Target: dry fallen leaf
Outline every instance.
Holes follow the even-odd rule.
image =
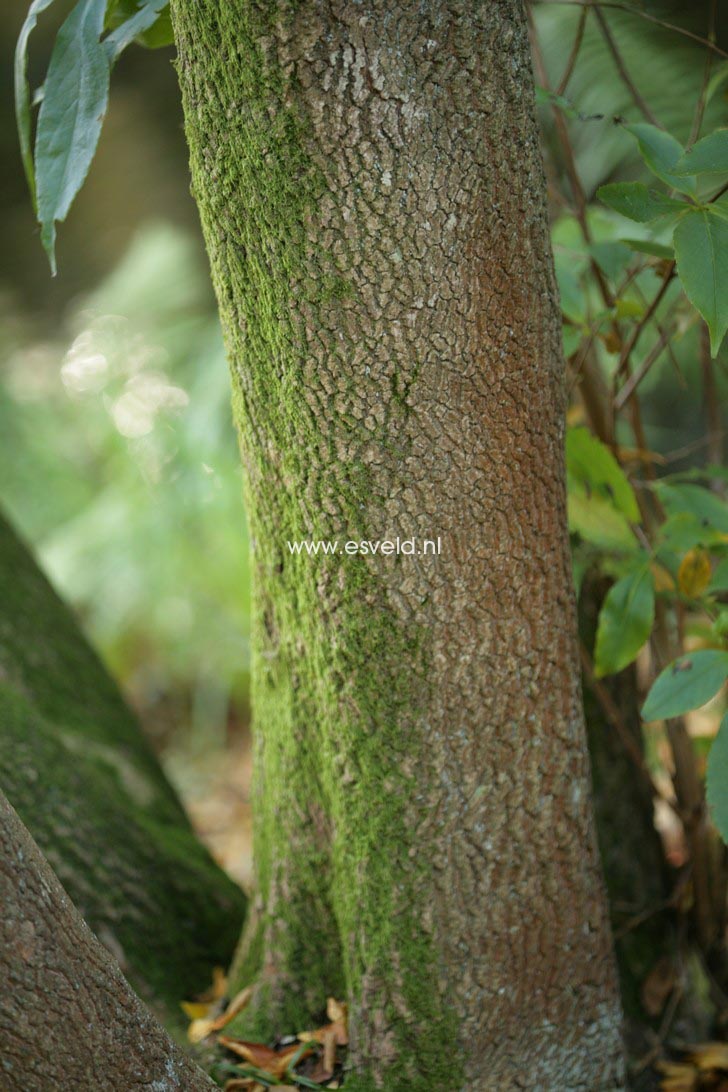
[[[193,1000],[181,1002],[181,1008],[191,1021],[201,1020],[209,1017],[212,1010],[217,1007],[215,1003],[220,1001],[225,997],[227,990],[227,977],[223,968],[216,966],[213,970],[213,980],[211,986]]]
[[[300,1043],[295,1043],[278,1051],[274,1050],[263,1044],[244,1041],[220,1035],[218,1039],[219,1044],[257,1068],[279,1078],[285,1076],[294,1057],[303,1058],[314,1052],[312,1047],[302,1051]]]
[[[331,1023],[313,1031],[299,1033],[298,1038],[302,1042],[314,1041],[325,1044],[326,1038],[330,1033],[334,1032],[336,1045],[344,1046],[348,1044],[348,1011],[345,1003],[337,1001],[333,998],[329,998],[327,1004],[327,1014]]]
[[[324,1036],[323,1044],[324,1048],[323,1057],[323,1064],[326,1071],[333,1075],[336,1062],[336,1051],[337,1039],[335,1027],[338,1025],[332,1024],[330,1029]]]
[[[247,1006],[252,995],[252,987],[246,987],[234,997],[222,1013],[214,1017],[206,1017],[194,1019],[190,1025],[187,1033],[189,1041],[193,1043],[198,1043],[214,1032],[221,1030],[240,1012]]]

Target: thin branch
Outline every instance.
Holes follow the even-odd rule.
[[[574,70],[576,64],[583,40],[584,32],[589,10],[589,6],[584,6],[581,11],[575,36],[565,70],[561,80],[556,90],[556,95],[564,95]]]
[[[705,112],[707,97],[707,92],[710,80],[713,57],[711,50],[707,48],[704,66],[702,85],[690,133],[686,147],[690,148],[699,136]],[[707,38],[709,42],[715,42],[715,33],[717,0],[711,0]]]
[[[629,92],[635,104],[649,123],[659,127],[659,123],[630,76],[613,35],[605,17],[599,6],[595,6],[594,10],[596,18],[606,43],[611,53],[622,81]]]
[[[658,340],[643,361],[639,369],[633,374],[619,391],[614,400],[615,412],[619,412],[634,394],[638,386],[642,381],[652,366],[662,354],[667,346],[673,331],[663,329]]]
[[[615,374],[615,378],[625,373],[630,358],[644,330],[652,318],[665,295],[673,277],[675,268],[675,261],[668,261],[660,288],[623,348]]]

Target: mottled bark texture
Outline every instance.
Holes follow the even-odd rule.
[[[115,961],[89,930],[5,796],[0,792],[0,946],[4,986],[0,992],[0,1088],[5,1092],[151,1092],[203,1092],[216,1086],[175,1046],[128,985]]]
[[[12,529],[0,517],[0,786],[18,811],[81,914],[120,963],[135,988],[151,1003],[160,1003],[179,1020],[179,1001],[206,988],[214,965],[224,965],[233,950],[245,907],[245,898],[196,839],[181,806],[121,696],[69,613]],[[0,969],[4,970],[4,952],[0,950]]]
[[[549,249],[524,13],[519,0],[172,0],[193,177],[232,365],[235,410],[246,472],[254,560],[257,902],[236,961],[236,975],[261,985],[246,1026],[262,1033],[293,1030],[344,988],[352,1004],[351,1090],[604,1090],[622,1087],[620,1007],[590,807],[565,515],[562,456],[563,400],[559,320]],[[442,556],[347,556],[346,539],[442,538]],[[287,540],[338,539],[339,554],[291,555]]]

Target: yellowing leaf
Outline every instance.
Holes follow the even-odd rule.
[[[209,1003],[201,1002],[182,1002],[181,1007],[187,1016],[191,1021],[200,1020],[206,1017],[210,1007]]]
[[[699,548],[693,548],[682,559],[678,572],[678,585],[681,593],[690,598],[696,598],[703,594],[709,585],[712,573],[710,559],[707,552]]]

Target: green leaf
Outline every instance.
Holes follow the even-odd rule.
[[[671,246],[648,239],[624,238],[621,241],[635,251],[663,259],[671,260],[674,256],[674,250]]]
[[[614,508],[613,504],[608,500],[589,494],[582,483],[576,483],[568,476],[568,522],[570,531],[579,535],[583,540],[603,549],[633,550],[636,546],[636,540],[624,515]]]
[[[586,304],[584,292],[578,278],[570,268],[560,253],[556,256],[555,267],[562,313],[573,322],[580,324],[584,322],[586,317]]]
[[[679,657],[660,674],[654,684],[642,709],[642,716],[645,722],[675,717],[702,706],[718,692],[728,676],[728,652],[723,650],[702,650]]]
[[[643,566],[624,577],[612,586],[605,599],[599,617],[595,649],[595,673],[597,677],[619,672],[634,660],[650,634],[654,619],[654,586],[652,572],[648,566]]]
[[[108,55],[111,65],[129,44],[145,32],[150,30],[160,18],[163,9],[167,8],[167,0],[147,0],[111,33],[105,39],[103,45]],[[132,3],[132,7],[139,6]]]
[[[568,117],[572,119],[579,119],[580,115],[573,103],[563,96],[541,86],[535,87],[535,96],[537,105],[557,107]]]
[[[708,757],[706,777],[706,789],[707,799],[712,819],[724,841],[728,841],[728,714],[722,721]]]
[[[713,573],[709,587],[709,591],[715,593],[728,591],[728,558],[723,558],[717,565]]]
[[[636,138],[642,158],[653,174],[674,189],[685,194],[694,194],[696,190],[695,178],[675,174],[674,168],[683,155],[684,148],[672,135],[648,123],[636,123],[625,126],[626,130]]]
[[[138,40],[141,44],[150,49],[158,49],[174,45],[174,33],[168,4],[160,13],[159,17],[148,30],[141,34]]]
[[[567,430],[566,446],[569,528],[586,541],[605,549],[634,550],[637,544],[629,524],[639,520],[639,510],[632,488],[612,453],[586,428],[580,427]]]
[[[663,216],[684,212],[687,207],[686,203],[649,189],[646,185],[640,182],[622,182],[603,185],[597,191],[597,195],[602,202],[622,215],[636,222],[645,223]]]
[[[706,104],[710,102],[715,95],[723,86],[728,80],[728,62],[724,61],[714,72],[708,84],[705,98]]]
[[[728,505],[719,495],[700,485],[676,482],[658,482],[656,488],[660,501],[670,516],[691,515],[705,530],[715,530],[724,534],[728,533]]]
[[[38,16],[54,2],[54,0],[34,0],[29,9],[17,40],[14,63],[14,93],[16,121],[22,161],[34,208],[36,208],[36,187],[32,151],[30,90],[27,77],[27,52],[29,37],[37,23]]]
[[[678,275],[688,298],[704,319],[709,328],[712,357],[716,357],[728,325],[728,221],[709,207],[691,210],[675,228],[674,241]]]
[[[718,174],[728,173],[728,127],[716,130],[699,141],[680,158],[674,169],[676,174],[681,175]]]
[[[699,546],[710,547],[724,543],[724,537],[722,533],[707,525],[692,513],[683,511],[672,515],[663,523],[660,529],[660,541],[667,549],[680,557],[690,550]]]
[[[580,345],[583,336],[582,331],[579,327],[569,324],[562,325],[562,336],[564,356],[568,358],[576,352]]]
[[[601,269],[609,279],[615,281],[624,270],[631,260],[632,256],[628,247],[619,241],[604,241],[592,243],[589,248],[590,252]]]
[[[79,0],[58,33],[45,82],[45,92],[39,115],[35,151],[37,186],[38,218],[41,224],[41,238],[55,275],[55,223],[65,219],[71,204],[87,174],[97,145],[108,100],[110,68],[108,56],[99,39],[103,28],[106,0]]]
[[[573,480],[581,482],[589,487],[590,491],[606,500],[631,522],[639,522],[640,514],[634,491],[612,452],[592,433],[585,427],[567,429],[566,444],[567,469]]]

